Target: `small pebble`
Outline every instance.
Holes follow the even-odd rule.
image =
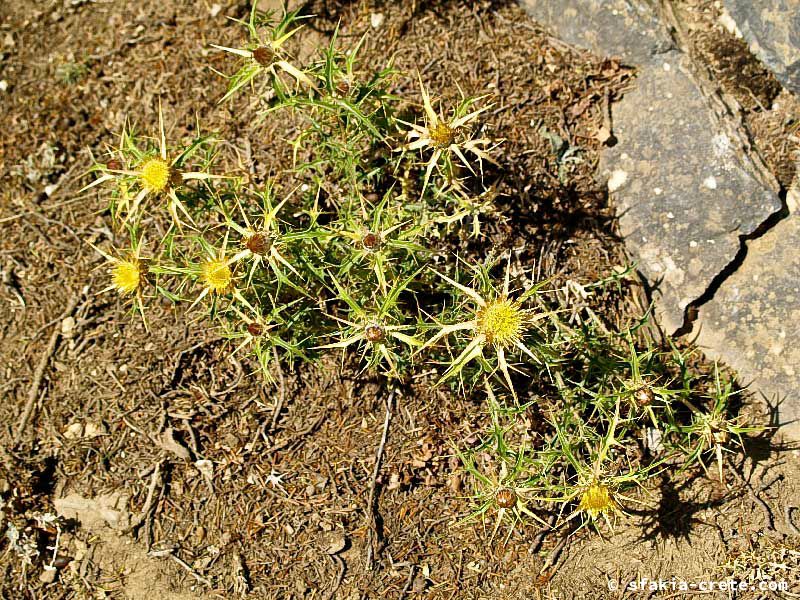
[[[75,328],[76,322],[73,316],[69,316],[64,319],[61,323],[61,332],[64,337],[68,338],[72,337]]]
[[[57,576],[58,571],[54,567],[50,567],[46,566],[40,575],[39,578],[40,581],[45,584],[54,582]]]

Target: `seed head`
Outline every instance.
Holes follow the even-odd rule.
[[[246,238],[244,246],[254,254],[259,255],[264,255],[268,252],[272,245],[272,239],[267,234],[258,232],[260,233],[255,233]]]
[[[712,429],[712,438],[715,444],[726,444],[730,439],[730,435],[728,431],[724,429],[714,428],[716,429]]]
[[[364,330],[364,335],[366,339],[370,342],[375,343],[379,342],[385,339],[385,331],[383,327],[379,324],[375,323],[371,323],[366,326]]]
[[[455,140],[456,131],[446,123],[441,121],[429,129],[429,136],[430,138],[438,148],[448,148]]]
[[[218,259],[211,259],[202,264],[200,278],[203,284],[212,292],[219,294],[225,293],[232,283],[233,275],[231,270],[226,261]]]
[[[599,483],[595,482],[585,489],[581,497],[579,505],[579,510],[588,513],[593,520],[600,514],[615,510],[616,506],[611,493],[608,487]]]
[[[498,507],[508,509],[514,507],[517,501],[517,495],[515,491],[509,488],[500,488],[495,495],[495,502]]]
[[[269,48],[265,46],[261,46],[252,51],[254,52],[252,54],[254,60],[260,65],[265,67],[269,66],[272,62],[274,57],[274,52]]]
[[[112,286],[118,290],[121,295],[133,294],[140,286],[142,279],[142,270],[140,261],[133,256],[125,260],[118,260],[112,270]]]
[[[490,302],[484,307],[480,309],[477,315],[477,331],[484,336],[488,342],[502,348],[510,347],[522,339],[528,320],[528,313],[520,307],[519,303],[505,298],[499,298]]]
[[[255,322],[248,323],[246,328],[249,334],[255,337],[259,337],[263,332],[263,328],[260,324]]]
[[[352,83],[349,78],[345,77],[338,82],[336,86],[336,90],[340,95],[345,96],[349,94],[352,88]]]
[[[365,249],[369,250],[373,250],[380,246],[381,242],[380,236],[372,232],[368,232],[362,239],[362,244]]]
[[[139,173],[139,177],[142,185],[146,190],[152,193],[161,193],[167,190],[172,178],[172,170],[169,164],[164,160],[158,157],[153,157],[146,160],[142,165]]]
[[[645,407],[649,406],[654,402],[655,398],[654,394],[648,385],[644,385],[637,389],[634,393],[634,398],[636,402],[639,407]]]

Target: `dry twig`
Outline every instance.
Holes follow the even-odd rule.
[[[372,570],[375,549],[379,537],[377,525],[377,515],[376,496],[377,479],[381,466],[389,429],[393,409],[394,391],[392,391],[386,401],[386,410],[381,440],[376,453],[376,459],[371,481],[367,507],[370,527],[368,536],[366,565],[368,570]]]
[[[41,356],[28,392],[28,397],[12,441],[15,446],[20,440],[32,415],[39,393],[44,375],[51,358],[54,353],[61,335],[61,330],[58,326],[51,334],[47,347]],[[71,299],[68,304],[66,309],[55,323],[60,323],[69,316],[76,308],[83,294],[78,294]]]

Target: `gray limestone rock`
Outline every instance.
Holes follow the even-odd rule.
[[[629,63],[638,64],[646,62],[654,55],[667,51],[673,47],[672,41],[660,24],[655,11],[647,1],[639,0],[521,0],[522,6],[535,20],[552,30],[562,39],[568,43],[588,49],[599,55],[619,57]]]
[[[795,93],[800,93],[800,0],[724,0],[724,5],[750,49],[765,65],[773,71],[778,79],[786,88]]]
[[[673,47],[672,40],[649,0],[520,0],[531,15],[565,41],[607,56],[617,56],[640,68],[634,89],[611,107],[617,145],[602,152],[600,171],[616,204],[622,233],[629,251],[654,290],[656,309],[664,329],[671,334],[683,327],[687,305],[702,299],[694,330],[707,353],[736,369],[744,381],[773,402],[780,401],[779,418],[784,423],[800,419],[800,275],[800,215],[781,221],[761,237],[747,241],[748,254],[731,275],[727,273],[742,249],[742,237],[755,233],[774,214],[784,209],[773,178],[761,170],[747,153],[740,126],[724,108],[712,104],[687,66],[688,57]],[[799,38],[800,0],[724,0],[731,15],[756,54],[770,66],[787,86],[797,85],[800,60]],[[800,422],[783,428],[789,439],[800,440]],[[704,298],[723,272],[727,275],[710,300]]]
[[[750,234],[782,206],[780,199],[750,176],[739,160],[730,139],[717,129],[699,89],[681,68],[682,53],[672,52],[660,56],[662,63],[641,71],[636,88],[615,105],[614,116],[618,145],[603,152],[600,175],[606,178],[617,207],[622,234],[641,271],[653,287],[662,324],[670,334],[682,326],[687,305],[702,296],[716,276],[730,264],[740,249],[740,236]]]
[[[707,354],[719,359],[736,370],[744,384],[749,384],[771,404],[777,406],[780,431],[789,439],[800,440],[800,403],[797,398],[800,386],[800,278],[800,215],[794,214],[757,239],[748,242],[748,251],[744,264],[724,282],[711,301],[701,307],[695,333],[699,344]]]

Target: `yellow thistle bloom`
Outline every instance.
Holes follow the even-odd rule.
[[[476,329],[479,334],[485,337],[487,342],[505,349],[512,347],[521,341],[529,320],[529,312],[521,308],[519,303],[503,296],[489,302],[477,311],[477,324]]]
[[[587,513],[591,519],[596,519],[599,515],[617,511],[618,508],[611,492],[607,486],[598,482],[594,482],[583,491],[579,504],[578,510]]]
[[[444,275],[439,274],[442,278],[468,296],[475,305],[472,318],[462,322],[445,325],[430,339],[424,344],[423,349],[434,344],[443,337],[459,331],[472,331],[471,341],[440,378],[439,384],[459,373],[465,366],[473,360],[483,356],[486,346],[491,346],[497,356],[497,363],[511,392],[515,395],[506,354],[510,350],[519,350],[535,361],[539,360],[524,343],[524,338],[528,330],[539,320],[546,318],[549,313],[544,312],[535,315],[529,310],[522,308],[519,302],[509,298],[509,272],[507,268],[506,275],[502,292],[492,298],[486,298],[474,290],[459,283]]]
[[[429,136],[435,147],[442,149],[447,148],[454,142],[456,135],[456,131],[445,122],[439,122],[430,128]]]
[[[177,226],[183,225],[179,212],[193,225],[193,221],[185,205],[176,192],[186,181],[220,179],[225,177],[202,172],[192,172],[180,170],[178,163],[183,153],[179,153],[173,158],[169,158],[162,109],[159,103],[158,117],[159,121],[159,136],[158,153],[145,158],[135,171],[122,166],[125,161],[125,147],[132,143],[130,133],[124,130],[122,134],[121,148],[119,153],[122,160],[112,160],[103,169],[103,174],[81,190],[82,192],[108,181],[116,181],[121,194],[119,202],[119,210],[125,213],[124,223],[138,214],[142,204],[148,196],[164,197],[167,202],[167,208]]]
[[[171,174],[171,168],[168,162],[158,157],[153,157],[146,160],[142,165],[139,172],[139,176],[142,187],[151,193],[163,193],[167,188],[170,182]]]
[[[444,153],[448,156],[455,155],[465,167],[474,173],[474,170],[465,156],[465,151],[473,154],[480,162],[485,159],[494,162],[486,151],[493,142],[487,138],[472,139],[462,133],[477,119],[479,115],[491,107],[490,105],[461,116],[446,119],[434,110],[428,93],[424,86],[420,76],[420,85],[426,124],[421,125],[404,121],[399,121],[411,128],[405,133],[409,142],[400,149],[413,151],[429,148],[433,151],[427,163],[422,192],[426,189],[432,172]]]
[[[141,253],[143,245],[143,239],[134,240],[133,247],[126,253],[116,252],[112,254],[101,249],[90,243],[89,245],[105,259],[110,278],[110,284],[99,292],[101,294],[113,290],[120,296],[132,302],[136,310],[141,314],[146,329],[148,325],[144,315],[144,309],[142,293],[148,271],[147,261],[141,257]]]
[[[226,260],[222,259],[210,259],[201,265],[200,279],[208,291],[218,294],[223,294],[228,290],[232,282],[233,274],[231,269]]]
[[[227,233],[221,248],[214,248],[204,243],[204,255],[199,263],[191,266],[188,270],[203,288],[189,309],[193,308],[209,295],[220,296],[230,294],[238,303],[255,311],[236,286],[237,276],[233,265],[241,258],[236,256],[232,257],[227,257],[228,239]]]
[[[111,271],[112,277],[112,286],[123,295],[127,295],[135,293],[142,282],[142,266],[140,261],[136,257],[132,256],[124,260],[116,259]]]

